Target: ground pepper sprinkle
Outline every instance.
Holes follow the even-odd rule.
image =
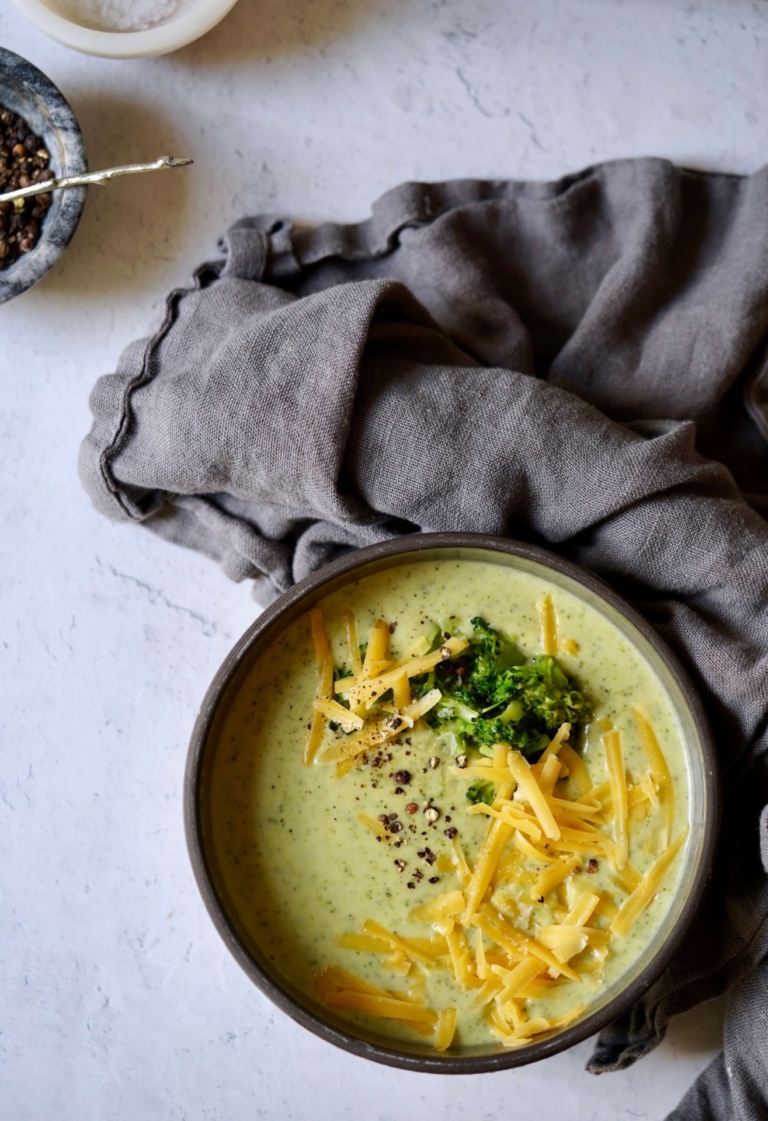
[[[4,107],[0,107],[0,194],[54,178],[54,172],[49,168],[50,156],[41,139],[30,130],[25,120]],[[48,192],[22,199],[0,203],[0,270],[8,268],[37,244],[43,220],[52,202],[52,194]]]

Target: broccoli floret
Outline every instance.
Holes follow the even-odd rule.
[[[334,667],[333,676],[334,682],[354,675],[352,670],[345,667]],[[342,706],[349,709],[350,706],[348,698],[342,694],[338,694],[335,698]],[[329,725],[333,731],[338,730],[338,725],[331,721]]]
[[[489,780],[478,779],[472,783],[466,792],[466,797],[472,804],[484,803],[490,806],[493,804],[495,797],[495,785]]]
[[[589,703],[553,656],[539,655],[527,661],[514,643],[477,616],[472,621],[473,631],[468,648],[455,658],[440,664],[428,675],[413,683],[415,696],[436,686],[442,693],[441,703],[427,718],[429,725],[441,733],[450,732],[458,746],[464,750],[467,743],[476,745],[482,751],[497,743],[504,743],[530,757],[538,756],[561,723],[566,722],[576,725],[586,723],[591,715]]]

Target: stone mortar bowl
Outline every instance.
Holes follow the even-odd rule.
[[[54,84],[31,63],[10,51],[0,47],[0,105],[23,117],[31,129],[40,136],[51,155],[50,165],[56,177],[87,173],[88,166],[80,128],[68,103]],[[33,249],[23,255],[9,268],[0,271],[0,303],[6,302],[36,284],[53,266],[62,254],[74,235],[85,203],[86,187],[53,192],[53,201],[43,221],[39,240]]]

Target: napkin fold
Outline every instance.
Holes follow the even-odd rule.
[[[626,1067],[658,1045],[672,1016],[730,988],[724,1050],[671,1115],[677,1121],[751,1121],[768,1116],[768,821],[768,521],[768,366],[768,170],[747,177],[699,174],[648,158],[602,165],[553,183],[465,182],[402,185],[382,197],[362,224],[300,228],[279,217],[246,218],[227,233],[223,258],[199,268],[192,287],[170,293],[159,329],[125,350],[115,373],[99,379],[91,397],[94,425],[81,450],[81,477],[97,509],[113,518],[134,521],[217,560],[232,579],[251,578],[262,603],[341,552],[410,531],[458,530],[502,534],[540,542],[605,577],[649,619],[685,663],[706,704],[721,760],[725,812],[715,871],[700,917],[668,969],[633,1008],[601,1034],[588,1068],[596,1073]]]

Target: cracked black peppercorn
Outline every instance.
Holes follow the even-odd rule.
[[[0,194],[53,178],[53,172],[48,166],[51,157],[39,137],[34,134],[23,119],[0,105]],[[52,202],[51,192],[41,194],[0,204],[0,270],[6,269],[16,262],[22,254],[27,253],[37,244],[43,219]]]

